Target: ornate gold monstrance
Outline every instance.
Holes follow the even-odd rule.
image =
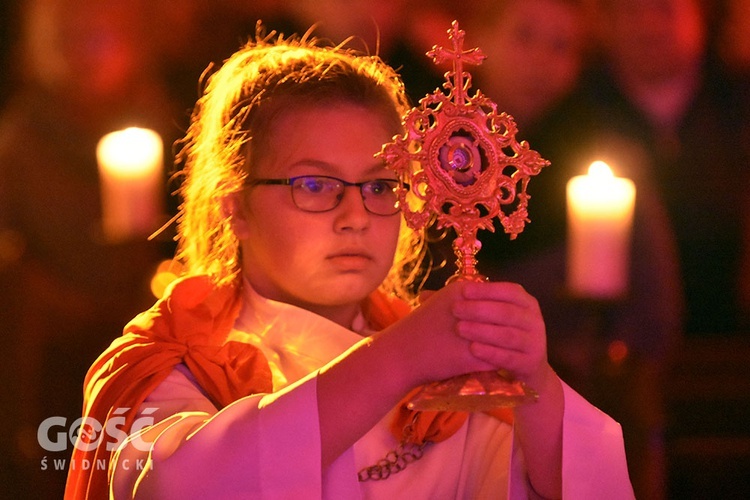
[[[529,179],[549,164],[524,141],[516,141],[517,127],[512,117],[506,113],[498,113],[496,104],[478,90],[470,97],[471,75],[463,69],[465,64],[480,65],[485,57],[479,48],[463,50],[464,32],[454,20],[448,34],[453,50],[435,46],[427,54],[437,64],[452,60],[453,69],[445,74],[447,94],[439,89],[421,99],[418,106],[408,111],[403,118],[406,132],[383,146],[380,156],[399,176],[398,198],[406,221],[413,229],[422,229],[435,218],[439,229],[451,227],[458,234],[452,245],[457,258],[457,272],[447,281],[460,280],[486,281],[476,268],[476,255],[482,246],[476,236],[479,229],[495,230],[493,223],[496,216],[511,239],[515,239],[529,221],[527,208],[529,196],[526,191]],[[536,396],[532,390],[498,372],[483,372],[436,383],[426,387],[411,404],[412,408],[428,410],[481,410],[499,406],[514,405]]]

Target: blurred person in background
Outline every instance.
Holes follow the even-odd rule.
[[[2,483],[12,498],[61,498],[66,472],[52,461],[69,456],[72,444],[64,439],[59,453],[44,448],[37,435],[41,422],[50,417],[63,417],[66,423],[53,429],[47,437],[54,440],[66,434],[80,413],[82,401],[81,383],[88,367],[102,348],[118,335],[127,319],[152,301],[148,283],[161,255],[160,243],[147,241],[147,233],[116,244],[105,240],[101,228],[100,188],[95,154],[97,142],[104,134],[133,125],[154,129],[162,135],[168,160],[171,140],[177,131],[170,119],[175,109],[161,82],[155,77],[150,40],[145,25],[147,3],[139,0],[113,1],[29,0],[22,5],[23,38],[18,53],[19,85],[10,97],[0,119],[0,276],[3,288],[3,368],[2,415],[5,428],[2,439]]]
[[[585,7],[582,0],[532,1],[521,2],[510,0],[505,0],[498,2],[488,2],[477,22],[481,23],[474,37],[488,59],[475,69],[483,89],[491,95],[500,108],[513,116],[521,130],[528,130],[551,114],[577,83],[588,50],[589,34]]]
[[[602,45],[601,63],[587,74],[581,95],[595,111],[594,131],[627,139],[643,152],[651,182],[665,203],[670,222],[676,235],[683,288],[686,299],[685,334],[693,337],[732,335],[748,327],[748,318],[743,316],[740,304],[738,280],[742,250],[742,230],[750,164],[743,134],[747,129],[747,98],[718,56],[710,37],[712,13],[706,3],[697,0],[603,0],[599,4],[598,18]]]

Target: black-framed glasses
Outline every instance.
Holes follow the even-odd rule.
[[[395,214],[399,211],[398,198],[396,191],[400,181],[393,179],[377,179],[360,182],[350,182],[330,176],[311,176],[307,175],[288,178],[272,178],[250,179],[246,181],[246,186],[269,185],[291,185],[292,198],[296,206],[303,211],[312,212],[324,212],[332,210],[338,206],[343,198],[345,188],[351,186],[358,187],[366,210],[373,214],[386,216]]]

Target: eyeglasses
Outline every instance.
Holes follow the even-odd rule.
[[[299,209],[309,212],[324,212],[332,210],[340,204],[346,187],[354,186],[359,188],[365,209],[372,214],[388,216],[396,214],[399,210],[398,197],[395,191],[399,184],[399,180],[391,179],[376,179],[368,181],[351,183],[331,176],[297,176],[297,177],[274,179],[249,179],[245,184],[249,186],[266,185],[287,185],[291,186],[293,201]]]

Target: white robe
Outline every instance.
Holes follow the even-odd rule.
[[[356,472],[379,461],[399,444],[389,431],[390,414],[345,452],[321,475],[321,451],[316,390],[317,370],[362,339],[361,335],[303,309],[261,297],[247,286],[244,306],[229,338],[250,343],[260,348],[269,360],[274,380],[274,394],[245,397],[217,412],[184,365],[180,365],[147,397],[138,414],[153,416],[158,425],[144,431],[145,441],[156,440],[150,454],[152,468],[150,472],[164,488],[159,498],[267,498],[386,499],[529,498],[522,451],[514,445],[512,425],[482,413],[471,414],[466,424],[448,440],[427,446],[423,457],[385,480],[359,482]],[[563,498],[582,499],[634,499],[627,471],[620,426],[564,384],[565,405],[563,432]],[[134,457],[125,454],[114,457],[120,463],[113,468],[114,489],[123,478],[122,463]],[[360,316],[354,328],[363,332],[365,326]],[[347,412],[347,402],[342,399],[340,412]]]

